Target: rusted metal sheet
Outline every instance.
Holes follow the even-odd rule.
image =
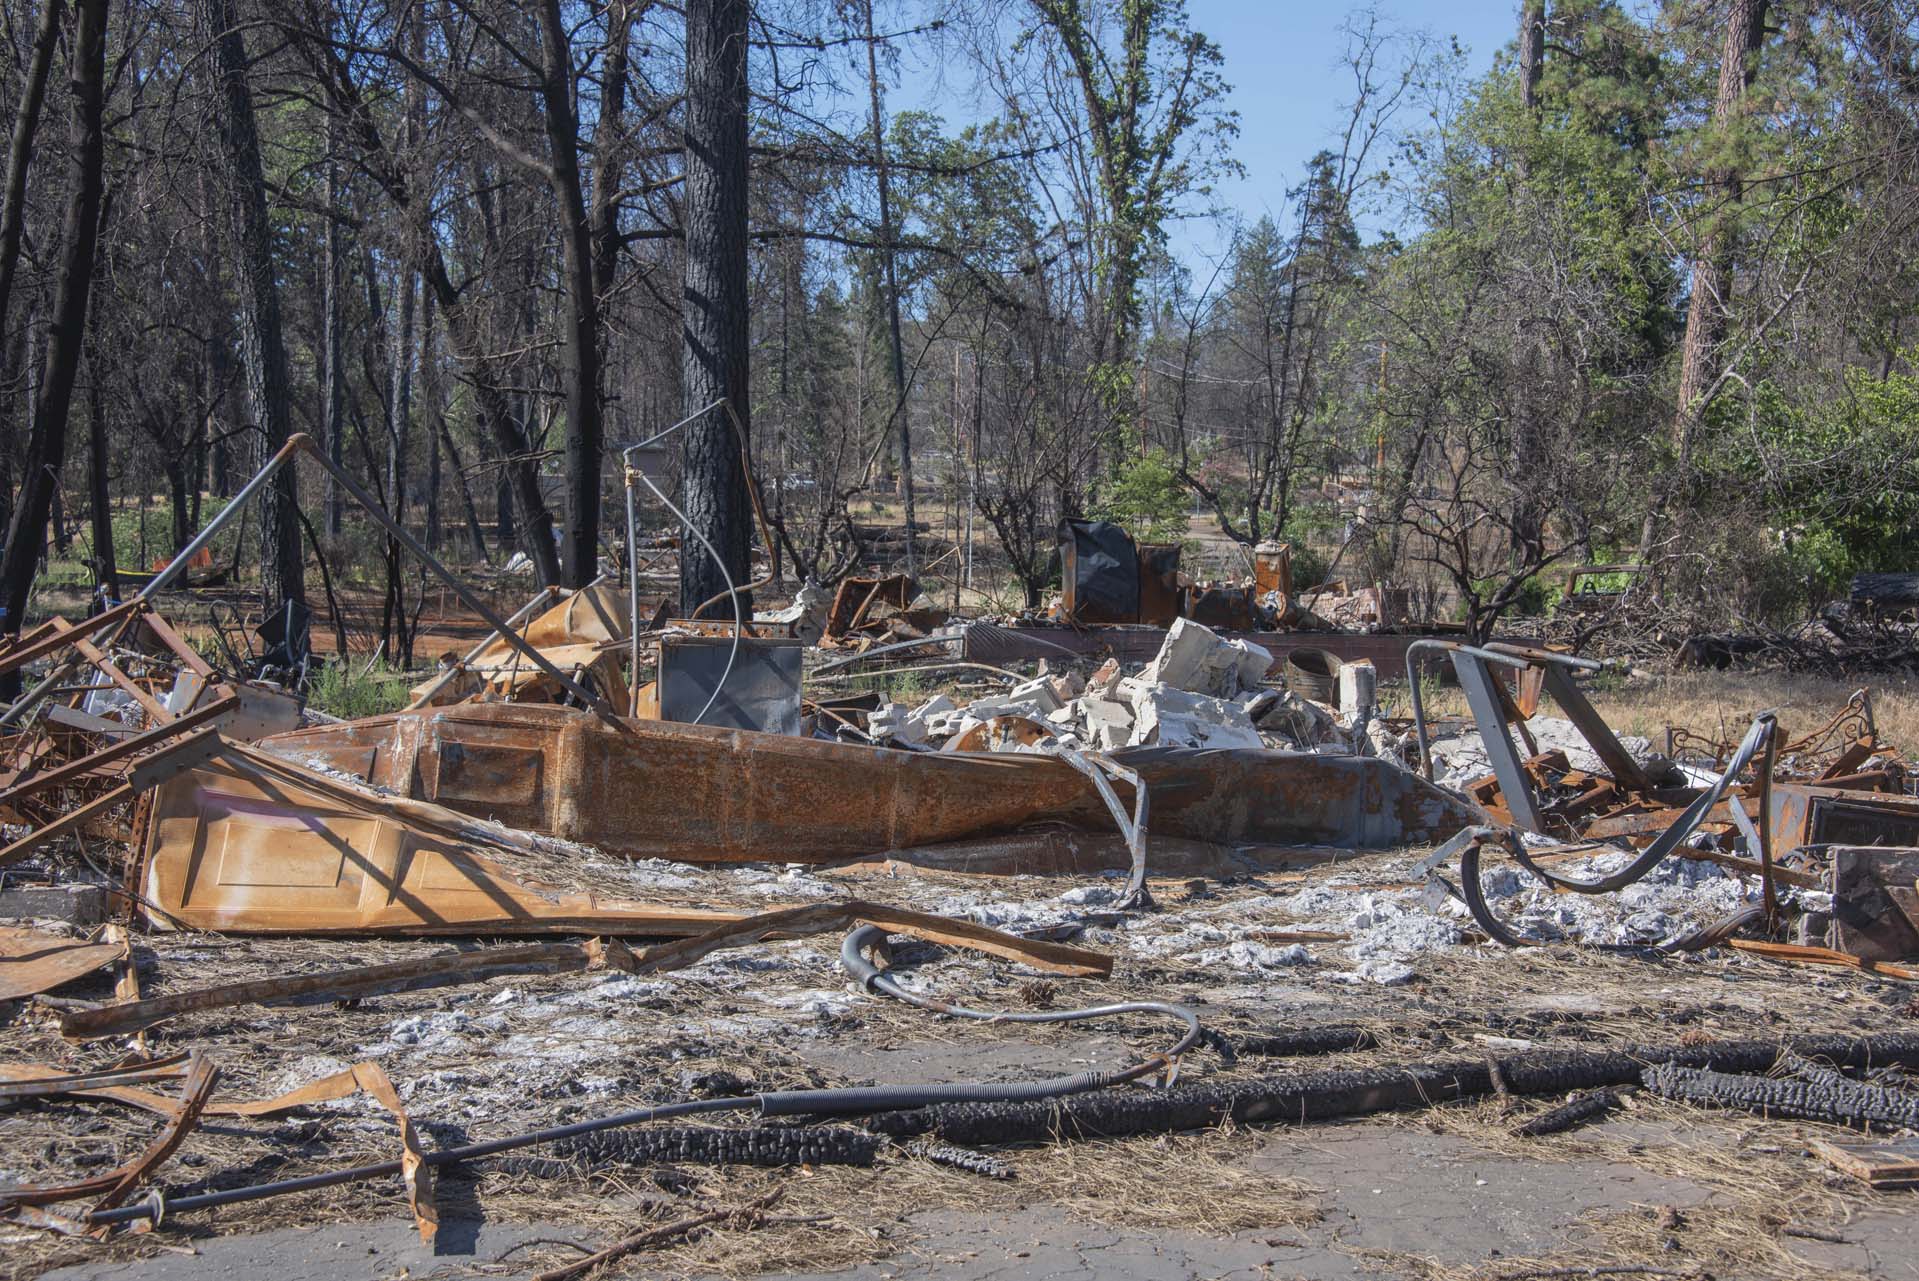
[[[666,936],[690,934],[737,919],[737,914],[601,900],[593,894],[542,889],[500,861],[515,856],[508,839],[439,806],[372,796],[278,757],[230,744],[222,754],[155,790],[137,880],[155,926],[258,932],[504,933],[615,932]],[[434,758],[475,794],[491,779],[497,794],[533,798],[544,790],[543,772],[527,775],[523,756],[506,747],[477,744]]]
[[[622,656],[615,645],[632,634],[627,622],[629,604],[622,589],[614,585],[598,584],[573,592],[528,622],[519,636],[555,668],[579,680],[589,677],[614,706],[626,707],[628,697],[621,671]],[[437,706],[485,697],[521,701],[555,701],[568,693],[504,638],[497,638],[457,663],[456,670],[443,672],[412,690],[415,706]]]
[[[1156,627],[1170,627],[1180,614],[1183,591],[1179,580],[1181,548],[1178,544],[1142,544],[1138,546],[1139,566],[1139,613],[1138,622]]]
[[[1875,848],[1841,845],[1832,850],[1833,921],[1831,942],[1837,949],[1873,961],[1919,961],[1919,892],[1914,889],[1919,877],[1919,848]]]
[[[393,792],[625,854],[697,861],[831,861],[1013,833],[1034,824],[1055,823],[1095,832],[1110,832],[1113,820],[1090,782],[1063,762],[1039,755],[917,753],[664,722],[631,721],[616,729],[566,708],[512,705],[476,705],[381,716],[277,736],[270,749],[294,760],[313,760]],[[1257,751],[1206,751],[1157,747],[1126,750],[1115,757],[1141,774],[1150,790],[1154,834],[1229,845],[1313,844],[1376,848],[1441,840],[1481,817],[1458,799],[1381,760]]]
[[[1776,782],[1773,787],[1771,814],[1773,838],[1778,849],[1789,849],[1802,845],[1919,846],[1919,798],[1893,793],[1847,789],[1819,783]]]
[[[124,936],[116,941],[75,939],[25,927],[0,926],[0,1000],[11,1000],[46,992],[125,959],[129,948]]]

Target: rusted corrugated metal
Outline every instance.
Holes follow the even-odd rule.
[[[1083,775],[1044,755],[916,753],[663,722],[627,721],[617,727],[570,709],[550,706],[474,705],[395,714],[275,736],[269,748],[292,759],[316,761],[405,796],[634,856],[704,861],[830,861],[1001,835],[1049,823],[1105,833],[1113,826],[1107,810]],[[1118,754],[1147,781],[1154,834],[1231,846],[1293,844],[1377,848],[1442,840],[1479,817],[1459,800],[1382,760],[1269,752],[1141,748]]]

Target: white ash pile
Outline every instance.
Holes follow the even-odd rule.
[[[1372,714],[1371,686],[1347,713],[1265,683],[1275,659],[1267,649],[1247,641],[1223,638],[1205,626],[1181,618],[1171,627],[1155,660],[1130,676],[1117,660],[1109,660],[1083,681],[1077,674],[1045,675],[960,706],[942,694],[917,707],[888,702],[869,716],[868,732],[877,742],[924,750],[998,750],[1046,752],[1064,748],[1106,751],[1129,746],[1156,745],[1201,748],[1265,748],[1336,753],[1369,752],[1372,744],[1365,727]]]

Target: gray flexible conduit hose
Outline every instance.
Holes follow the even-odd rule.
[[[1543,867],[1531,857],[1522,840],[1506,829],[1477,827],[1461,834],[1464,841],[1460,856],[1460,894],[1477,924],[1493,939],[1511,948],[1537,945],[1539,941],[1520,934],[1497,917],[1486,900],[1482,883],[1481,852],[1484,845],[1496,841],[1528,872],[1555,888],[1586,895],[1616,892],[1642,879],[1691,835],[1776,731],[1776,717],[1770,712],[1757,717],[1720,776],[1686,808],[1672,824],[1627,866],[1594,880],[1581,880],[1562,876]],[[1742,909],[1684,937],[1653,946],[1651,950],[1669,953],[1694,950],[1719,943],[1755,919],[1750,909]],[[1598,945],[1608,950],[1649,951],[1629,945]]]
[[[978,1010],[928,998],[907,990],[865,956],[867,949],[884,941],[887,933],[877,926],[862,926],[845,937],[839,964],[861,987],[930,1011],[981,1021],[1030,1024],[1066,1023],[1130,1013],[1159,1014],[1176,1020],[1185,1026],[1181,1037],[1166,1053],[1115,1072],[1091,1071],[1022,1083],[966,1083],[880,1086],[841,1090],[805,1090],[759,1095],[762,1116],[843,1115],[919,1108],[947,1102],[1013,1102],[1039,1100],[1105,1088],[1158,1073],[1201,1041],[1203,1033],[1196,1013],[1183,1007],[1161,1002],[1123,1002],[1071,1010],[1012,1012]]]

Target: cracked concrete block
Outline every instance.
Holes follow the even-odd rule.
[[[1131,706],[1116,700],[1089,696],[1082,699],[1079,704],[1086,728],[1086,736],[1097,750],[1110,751],[1132,742],[1135,719]]]
[[[983,723],[986,718],[971,714],[969,710],[963,709],[957,716],[947,722],[946,733],[948,740],[943,750],[954,751],[954,745],[971,729]]]
[[[1131,742],[1135,744],[1224,748],[1231,747],[1261,748],[1266,745],[1241,705],[1228,701],[1160,684],[1142,692],[1133,706],[1135,720]]]
[[[885,703],[868,716],[868,733],[877,740],[895,740],[912,743],[923,743],[927,735],[926,725],[915,717],[906,705],[899,703]]]
[[[1274,661],[1272,653],[1263,647],[1246,640],[1234,640],[1226,643],[1237,653],[1237,683],[1240,690],[1253,690],[1259,687],[1270,671]]]
[[[939,694],[911,711],[907,717],[923,726],[929,726],[957,709],[957,705],[947,695]]]
[[[1215,697],[1232,697],[1243,689],[1257,688],[1272,664],[1272,655],[1266,649],[1242,640],[1225,640],[1203,625],[1179,618],[1168,632],[1158,655],[1143,675],[1144,680]]]
[[[1040,719],[1061,708],[1063,701],[1054,687],[1053,680],[1046,678],[1039,678],[1011,688],[1004,697],[1037,706],[1042,714],[1034,719]]]
[[[983,721],[999,716],[1017,716],[1043,722],[1052,710],[1057,710],[1057,702],[1049,707],[1031,698],[1015,698],[1010,693],[1003,695],[993,695],[974,700],[962,710],[966,719],[973,721]]]

